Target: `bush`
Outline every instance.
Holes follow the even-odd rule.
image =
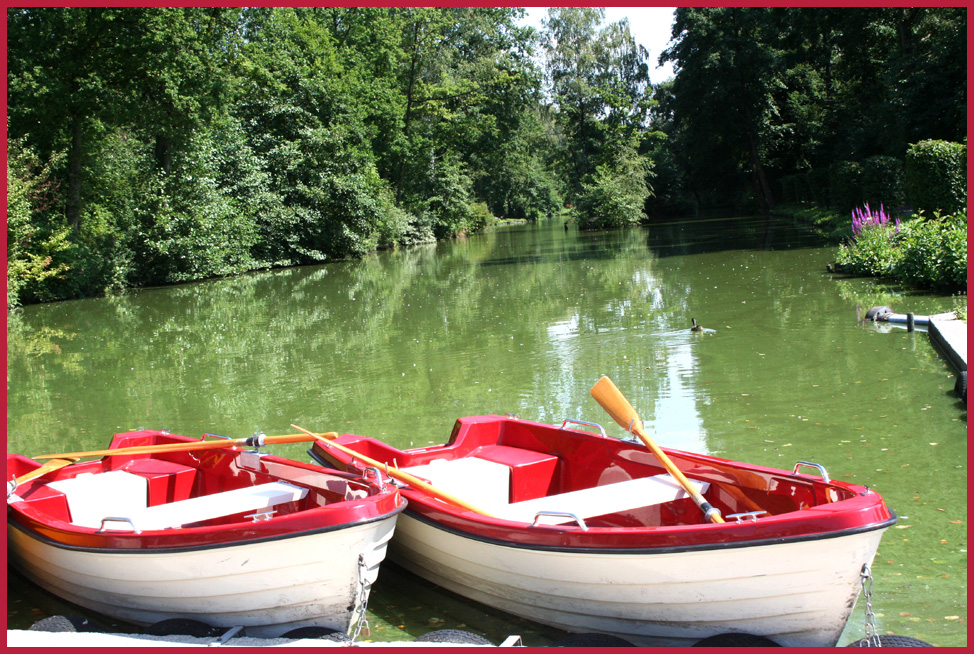
[[[68,272],[71,247],[68,237],[70,230],[53,219],[56,212],[55,185],[51,171],[56,162],[42,165],[32,151],[24,149],[21,141],[8,141],[7,178],[7,307],[17,307],[24,301],[38,301],[58,299],[51,285]]]
[[[583,218],[583,228],[598,228],[615,227],[639,223],[644,216],[643,207],[651,192],[646,182],[647,170],[647,161],[633,150],[620,147],[615,160],[597,167],[595,174],[582,184],[582,191],[578,204],[579,213]]]
[[[900,224],[866,224],[858,230],[852,243],[840,246],[837,261],[847,272],[888,278],[917,287],[932,288],[965,289],[967,277],[967,217],[965,213],[943,217],[938,214],[927,220],[922,213]]]
[[[906,201],[917,211],[952,213],[966,211],[966,144],[929,140],[914,144],[908,150],[904,165],[904,178],[906,189]]]
[[[966,214],[941,218],[937,216],[931,220],[918,219],[910,222],[900,241],[900,254],[892,267],[891,276],[899,280],[915,286],[947,288],[966,288],[967,274],[967,225]]]
[[[470,227],[473,232],[480,232],[495,224],[497,220],[490,210],[486,203],[481,202],[473,204],[469,207],[470,211]]]

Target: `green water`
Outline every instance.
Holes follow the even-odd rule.
[[[311,430],[365,433],[404,447],[444,442],[457,416],[501,412],[559,425],[566,418],[602,423],[610,435],[623,435],[587,392],[603,373],[614,379],[662,444],[790,470],[799,459],[823,464],[834,478],[865,484],[880,492],[902,519],[885,536],[875,563],[872,604],[881,630],[943,646],[966,646],[966,409],[952,393],[954,379],[923,333],[859,323],[859,314],[879,303],[921,315],[950,310],[950,297],[903,293],[866,279],[836,279],[824,272],[833,251],[782,225],[756,218],[686,222],[590,234],[556,224],[504,228],[470,239],[378,254],[359,261],[277,271],[179,287],[146,290],[126,296],[28,307],[8,316],[8,450],[31,455],[105,447],[112,433],[144,427],[197,436],[205,431],[239,438],[260,429],[269,434],[292,433],[291,422]],[[373,640],[411,639],[431,629],[458,628],[485,634],[494,642],[518,633],[528,645],[548,645],[563,634],[458,598],[390,565],[383,568],[369,604]],[[48,614],[77,612],[11,574],[8,579],[8,627],[22,629]],[[864,618],[860,601],[840,644],[862,638]],[[275,446],[274,453],[306,460],[305,445]],[[690,333],[691,317],[713,332]]]

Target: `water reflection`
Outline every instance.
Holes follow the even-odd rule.
[[[869,280],[836,280],[824,272],[832,253],[801,234],[760,218],[663,224],[610,232],[580,233],[557,224],[508,228],[466,240],[382,253],[358,261],[276,271],[184,286],[146,290],[122,297],[30,307],[8,314],[8,450],[32,454],[103,447],[111,433],[145,426],[192,435],[210,431],[237,438],[254,432],[290,433],[290,425],[375,435],[403,447],[443,442],[457,416],[507,412],[558,425],[566,418],[602,423],[610,435],[623,435],[587,393],[600,374],[610,375],[664,445],[788,468],[801,458],[825,464],[837,479],[846,477],[879,488],[893,508],[909,516],[911,532],[885,539],[875,573],[888,618],[929,605],[936,621],[896,629],[946,645],[964,638],[964,626],[941,619],[957,613],[966,555],[951,531],[966,509],[966,476],[951,463],[966,459],[965,414],[949,393],[954,384],[924,335],[881,332],[859,323],[862,308],[879,304],[931,314],[949,309],[950,298],[892,291]],[[925,591],[940,599],[911,602],[915,578],[926,576]],[[934,549],[953,573],[924,571]],[[275,449],[282,455],[305,459],[303,445]],[[692,316],[715,333],[690,333]],[[948,507],[920,505],[929,493]]]

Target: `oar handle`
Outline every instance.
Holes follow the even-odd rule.
[[[343,445],[321,437],[315,436],[317,442],[327,447],[333,447],[366,464],[377,468],[391,477],[423,491],[445,502],[466,510],[490,517],[495,517],[488,512],[432,485],[410,474],[369,457]],[[313,435],[313,433],[293,424],[293,428],[298,429],[307,434]],[[326,437],[334,438],[338,435],[331,431]]]

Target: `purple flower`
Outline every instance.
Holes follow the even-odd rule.
[[[878,212],[873,212],[867,202],[863,208],[858,208],[852,211],[852,232],[854,237],[858,235],[862,230],[875,226],[883,226],[887,225],[889,218],[882,203]],[[897,218],[897,232],[899,222]]]

